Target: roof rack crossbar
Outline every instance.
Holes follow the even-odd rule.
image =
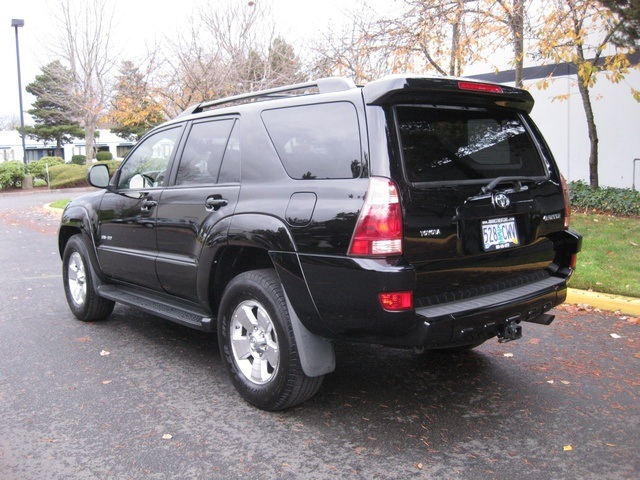
[[[326,93],[344,91],[357,87],[350,79],[342,77],[328,77],[309,82],[301,83],[268,89],[233,96],[220,99],[202,102],[187,108],[179,116],[184,116],[195,113],[201,112],[208,108],[217,107],[228,104],[247,103],[253,101],[282,98],[295,91],[317,89],[317,93]],[[313,92],[307,92],[297,95],[307,95]]]

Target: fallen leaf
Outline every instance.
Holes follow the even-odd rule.
[[[570,383],[570,382],[565,380],[561,380],[561,383],[565,385],[569,385]]]
[[[554,383],[554,380],[548,380],[547,383],[552,384]]]
[[[571,445],[567,445],[563,447],[563,450],[566,451],[572,451],[573,449]]]
[[[110,352],[108,351],[102,350],[100,353],[101,356],[109,356],[110,354]]]
[[[423,464],[421,463],[419,463],[416,465],[419,470],[422,470],[423,468]]]
[[[113,381],[111,380],[105,380],[101,383],[104,385],[107,385],[111,383]]]
[[[613,447],[617,447],[617,445],[612,443],[605,443],[606,446]]]
[[[504,353],[503,356],[506,357],[512,357],[514,356],[513,353]]]
[[[618,339],[623,338],[621,336],[615,333],[611,333],[610,336],[615,339]]]
[[[170,434],[164,434],[162,437],[162,439],[167,440],[169,440],[173,438],[174,437]]]

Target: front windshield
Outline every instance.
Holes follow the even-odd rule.
[[[511,112],[496,112],[458,108],[448,108],[410,105],[412,106],[397,106],[395,110],[407,179],[412,183],[429,182],[448,182],[481,181],[502,177],[540,177],[546,175],[546,169],[531,138],[518,114]]]

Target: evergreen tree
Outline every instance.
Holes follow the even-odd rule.
[[[56,156],[63,157],[62,146],[76,138],[84,137],[85,132],[74,119],[69,100],[69,90],[71,83],[71,74],[59,61],[55,61],[42,68],[42,74],[37,76],[35,81],[26,86],[26,91],[37,97],[28,113],[34,118],[35,126],[25,126],[25,134],[30,137],[46,143],[55,141],[56,147]]]

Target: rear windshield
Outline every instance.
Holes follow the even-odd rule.
[[[514,177],[539,177],[547,175],[546,169],[518,113],[421,106],[397,106],[395,109],[407,179],[411,182],[455,182],[492,179],[505,176]]]

